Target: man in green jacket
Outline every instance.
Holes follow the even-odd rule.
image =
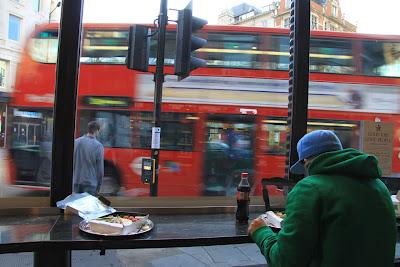
[[[285,217],[282,228],[279,233],[275,233],[259,218],[254,220],[249,227],[249,233],[265,257],[270,267],[287,266],[299,267],[308,266],[341,267],[352,266],[384,267],[394,265],[394,258],[396,242],[396,222],[394,210],[390,195],[384,184],[379,180],[381,173],[376,157],[361,152],[352,148],[344,149],[336,135],[331,131],[319,130],[307,134],[298,142],[297,147],[299,161],[291,167],[291,172],[299,174],[305,174],[306,177],[296,184],[288,196]]]

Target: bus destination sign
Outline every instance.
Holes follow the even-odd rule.
[[[132,102],[130,98],[128,97],[124,97],[104,96],[83,96],[82,99],[82,104],[90,106],[100,107],[119,108],[127,108],[131,106]]]

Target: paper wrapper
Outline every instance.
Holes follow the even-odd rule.
[[[396,217],[400,218],[400,202],[398,198],[399,197],[399,193],[398,192],[396,197],[396,195],[393,195],[391,196],[392,202],[393,203]]]
[[[87,193],[82,193],[80,194],[73,194],[69,196],[63,200],[57,202],[57,207],[62,208],[60,209],[65,209],[65,214],[75,214],[79,215],[83,219],[89,220],[110,214],[116,212],[115,209],[106,205],[98,199],[98,198]]]
[[[266,224],[266,225],[271,227],[280,229],[283,219],[278,216],[273,212],[271,211],[269,211],[259,216]]]

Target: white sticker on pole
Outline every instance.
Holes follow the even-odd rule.
[[[160,138],[161,128],[159,127],[152,127],[152,141],[151,148],[154,149],[160,149]]]

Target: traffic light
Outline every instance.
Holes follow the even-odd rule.
[[[128,43],[128,53],[126,61],[127,68],[140,71],[147,72],[148,68],[148,64],[150,48],[150,35],[151,31],[147,26],[141,25],[134,25],[130,26]]]
[[[194,17],[192,15],[192,6],[191,1],[188,6],[184,10],[179,10],[177,23],[176,44],[175,71],[174,71],[176,75],[178,75],[180,79],[183,79],[189,75],[191,71],[198,68],[206,65],[206,61],[202,59],[191,56],[191,52],[196,50],[202,47],[207,44],[206,40],[193,35],[193,33],[200,29],[207,24],[207,21],[200,18]]]

